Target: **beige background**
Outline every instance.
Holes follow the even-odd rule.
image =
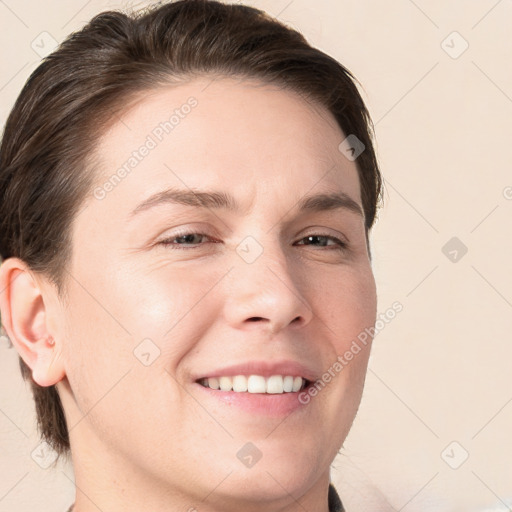
[[[376,125],[378,155],[385,180],[385,202],[371,240],[381,313],[399,300],[404,310],[376,336],[361,407],[341,455],[335,461],[332,477],[349,512],[504,511],[512,504],[512,336],[512,128],[512,3],[508,0],[388,0],[318,0],[252,0],[251,4],[266,10],[303,32],[310,42],[346,64],[364,86],[364,96]],[[30,456],[38,444],[32,399],[19,374],[16,352],[0,345],[0,512],[64,511],[74,498],[72,468],[62,465],[57,471],[41,469]],[[2,125],[20,89],[41,58],[31,47],[46,32],[59,42],[103,9],[142,4],[99,0],[40,1],[34,0],[0,0],[0,117]],[[441,250],[455,236],[455,246]],[[469,249],[462,255],[461,243]]]

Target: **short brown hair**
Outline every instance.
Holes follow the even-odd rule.
[[[179,0],[127,15],[121,12],[109,11],[97,15],[81,30],[72,34],[34,70],[24,86],[7,120],[0,148],[0,254],[3,259],[19,257],[34,271],[46,276],[54,283],[61,297],[65,297],[65,270],[71,254],[71,222],[92,189],[94,175],[89,169],[91,154],[104,129],[126,107],[128,99],[145,90],[199,75],[239,76],[256,79],[290,89],[326,107],[334,116],[345,135],[354,135],[365,147],[356,160],[360,183],[367,241],[382,195],[382,184],[373,144],[373,126],[352,74],[336,60],[310,45],[300,33],[257,9],[249,6],[224,4],[214,0]],[[41,388],[32,378],[30,369],[20,357],[19,362],[23,378],[30,381],[35,403],[40,436],[60,455],[70,453],[69,435],[61,402],[55,385]]]

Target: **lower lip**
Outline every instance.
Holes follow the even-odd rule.
[[[297,410],[304,408],[306,404],[301,403],[298,396],[309,388],[296,392],[287,392],[280,394],[270,394],[228,391],[213,390],[198,383],[196,383],[202,393],[206,396],[219,401],[229,407],[235,407],[253,414],[274,417],[279,417],[288,415]]]

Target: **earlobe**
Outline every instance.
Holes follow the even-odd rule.
[[[42,290],[27,264],[18,258],[9,258],[0,265],[0,307],[2,323],[12,343],[26,364],[31,368],[34,381],[42,386],[50,386],[61,380],[65,375],[60,352],[62,347],[48,330],[47,321],[48,317]]]
[[[46,344],[49,348],[39,349],[36,364],[31,367],[33,380],[39,385],[44,387],[53,385],[60,381],[65,375],[63,364],[61,362],[61,357],[60,346],[56,348],[54,340],[50,339],[46,340],[42,340],[38,343]]]

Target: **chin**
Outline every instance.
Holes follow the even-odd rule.
[[[306,461],[300,461],[300,466],[295,458],[289,463],[283,462],[278,465],[263,465],[262,461],[252,468],[246,471],[238,469],[229,476],[218,494],[224,494],[223,499],[232,499],[238,501],[253,501],[260,504],[264,502],[275,502],[281,499],[288,502],[290,495],[297,499],[314,485],[323,472],[309,466]]]
[[[314,445],[305,447],[303,442],[298,442],[291,437],[285,440],[277,438],[271,440],[272,434],[268,438],[246,443],[237,452],[236,458],[231,466],[232,473],[226,481],[226,494],[236,495],[240,498],[259,501],[274,500],[281,498],[289,498],[290,494],[296,497],[300,496],[310,488],[324,472],[328,471],[330,462],[327,452],[322,454],[322,447]]]

